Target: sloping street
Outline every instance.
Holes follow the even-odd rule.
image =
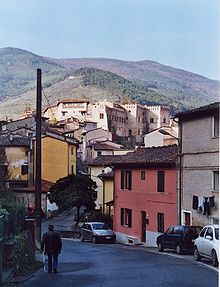
[[[34,274],[33,277],[21,286],[41,287],[50,286],[56,287],[65,286],[118,286],[123,287],[144,286],[161,287],[159,286],[173,287],[177,286],[212,287],[218,286],[217,280],[218,276],[217,271],[211,269],[204,265],[188,260],[181,258],[173,257],[162,254],[150,252],[143,248],[138,248],[116,244],[94,244],[86,242],[82,243],[71,240],[63,240],[63,249],[60,257],[59,270],[58,274],[44,274],[43,268]]]
[[[198,263],[194,261],[192,255],[180,255],[172,254],[168,252],[162,253],[157,252],[157,249],[140,246],[136,246],[117,244],[93,244],[89,242],[79,242],[79,240],[69,239],[62,239],[63,245],[62,253],[59,258],[59,265],[58,274],[44,274],[43,268],[37,271],[29,280],[21,285],[25,287],[38,287],[51,286],[55,287],[62,286],[98,286],[116,286],[125,287],[141,286],[164,287],[174,286],[214,287],[218,287],[218,269],[211,266],[211,263]],[[62,229],[66,230],[71,229],[73,217],[73,211],[71,211],[43,223],[43,230],[47,229],[48,222],[53,223],[56,229]],[[40,254],[37,259],[41,259]]]

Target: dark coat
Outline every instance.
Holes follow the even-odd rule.
[[[41,248],[43,251],[45,246],[45,252],[48,254],[60,253],[61,252],[62,244],[61,239],[59,234],[53,230],[50,230],[43,234],[43,237],[41,243]]]

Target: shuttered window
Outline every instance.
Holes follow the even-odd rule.
[[[163,233],[164,231],[164,213],[157,213],[157,231]]]
[[[127,171],[122,170],[121,173],[121,189],[126,189],[131,190],[132,188],[132,171],[129,171],[125,170]]]
[[[122,226],[126,226],[130,228],[132,227],[132,210],[127,208],[121,208],[121,224]]]
[[[157,181],[158,185],[157,186],[157,191],[160,192],[164,192],[164,171],[158,171],[158,177]]]

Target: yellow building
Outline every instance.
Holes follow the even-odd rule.
[[[108,172],[104,172],[99,175],[99,178],[102,180],[103,184],[103,213],[108,213],[108,214],[113,216],[114,196],[114,192],[113,194],[114,188],[114,172],[112,171]]]
[[[77,152],[78,143],[75,139],[63,136],[63,135],[51,132],[46,132],[42,137],[41,142],[42,170],[42,180],[45,180],[49,182],[55,183],[59,179],[68,175],[69,174],[76,174],[76,170]],[[34,158],[34,167],[36,163],[36,161]]]
[[[26,137],[22,137],[13,135],[9,135],[0,138],[0,180],[5,183],[9,187],[23,187],[27,186],[28,182],[28,153],[30,146],[30,140]]]

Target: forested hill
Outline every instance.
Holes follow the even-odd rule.
[[[1,48],[0,53],[0,119],[4,118],[8,115],[13,118],[18,117],[24,110],[27,103],[35,109],[36,68],[42,68],[42,79],[44,90],[48,96],[50,104],[54,104],[58,99],[69,98],[86,98],[92,101],[104,99],[111,101],[136,101],[142,104],[153,104],[168,105],[172,107],[172,110],[178,111],[204,105],[218,100],[219,90],[219,82],[185,71],[162,65],[158,63],[150,61],[141,61],[137,62],[106,59],[55,59],[43,57],[24,50],[13,48]],[[45,102],[44,106],[49,104]]]
[[[219,81],[209,79],[203,76],[180,69],[158,63],[154,61],[145,60],[143,61],[127,61],[99,58],[95,59],[88,58],[82,59],[72,59],[49,59],[54,62],[72,69],[78,69],[84,67],[92,67],[112,72],[125,78],[138,83],[156,91],[161,94],[176,100],[181,101],[184,105],[188,106],[196,107],[203,104],[207,104],[211,102],[219,101],[220,83]]]

